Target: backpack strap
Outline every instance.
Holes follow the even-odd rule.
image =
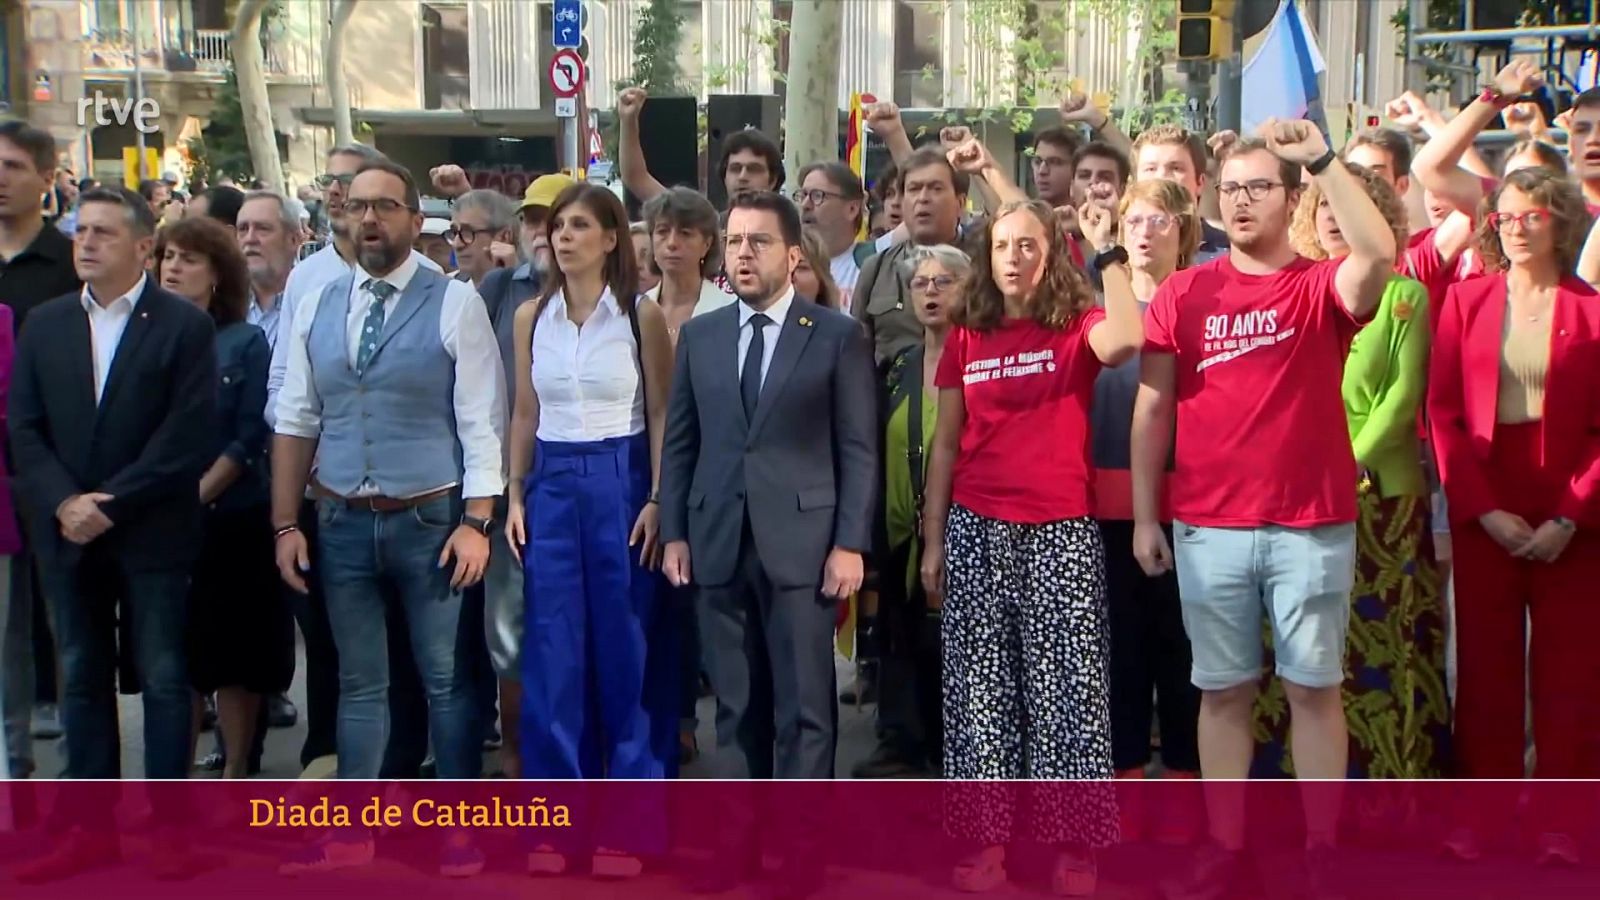
[[[925,488],[924,477],[923,374],[925,347],[920,344],[908,351],[905,361],[906,368],[901,381],[908,404],[908,429],[907,460],[914,502],[918,517],[919,535]]]

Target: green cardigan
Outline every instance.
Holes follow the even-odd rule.
[[[1396,275],[1389,279],[1374,319],[1359,331],[1352,344],[1343,374],[1342,391],[1356,461],[1371,474],[1382,497],[1426,496],[1427,488],[1421,464],[1418,421],[1425,394],[1430,338],[1427,290],[1419,281]]]

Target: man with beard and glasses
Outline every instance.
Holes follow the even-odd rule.
[[[1397,257],[1394,235],[1375,203],[1310,122],[1268,120],[1258,140],[1239,140],[1225,151],[1218,188],[1231,246],[1228,255],[1169,276],[1150,302],[1131,436],[1135,556],[1151,577],[1176,568],[1183,616],[1193,651],[1192,682],[1203,692],[1198,736],[1202,774],[1207,780],[1247,778],[1253,754],[1252,717],[1263,656],[1262,613],[1272,628],[1277,668],[1291,708],[1294,766],[1301,779],[1341,779],[1346,773],[1348,741],[1340,688],[1355,566],[1358,470],[1342,411],[1341,382],[1346,352],[1357,329],[1375,312]],[[1211,839],[1188,879],[1167,886],[1171,898],[1234,896],[1246,888],[1244,793],[1235,785],[1215,785],[1206,790]],[[1302,168],[1317,181],[1350,248],[1348,256],[1318,263],[1296,255],[1287,230],[1301,191]],[[1306,875],[1313,897],[1327,878],[1339,807],[1338,791],[1305,791]],[[1176,440],[1170,495],[1176,558],[1160,524],[1161,482]]]
[[[665,545],[664,572],[674,587],[693,585],[712,688],[717,697],[718,775],[729,778],[832,778],[837,733],[833,657],[834,603],[850,596],[863,582],[863,554],[870,548],[878,468],[874,377],[870,346],[851,318],[796,296],[791,278],[802,257],[800,214],[788,200],[772,192],[750,192],[733,198],[726,225],[725,266],[740,302],[688,320],[680,332],[662,457],[661,538]],[[720,845],[732,855],[707,873],[710,888],[729,889],[757,850],[754,810],[736,804],[724,819]],[[821,870],[813,855],[794,848],[792,885],[813,885]]]
[[[339,661],[338,777],[375,780],[382,771],[390,723],[387,705],[391,659],[386,598],[398,599],[409,638],[399,651],[413,658],[426,693],[430,736],[440,778],[477,778],[482,767],[480,722],[469,671],[458,659],[464,590],[481,581],[490,553],[494,501],[504,490],[502,443],[505,418],[504,375],[485,307],[471,286],[422,267],[411,249],[422,222],[418,190],[406,169],[384,160],[361,167],[343,199],[345,230],[355,238],[358,266],[303,303],[287,336],[289,365],[279,404],[272,458],[273,517],[279,573],[294,591],[305,593],[309,544],[298,523],[301,500],[309,486],[317,506],[319,573]],[[283,867],[288,872],[318,871],[371,862],[371,835],[338,831]],[[439,864],[442,875],[471,875],[482,869],[483,856],[460,834],[447,841]]]
[[[873,251],[873,244],[857,241],[866,198],[860,179],[846,166],[837,162],[820,162],[807,165],[800,171],[801,187],[793,193],[804,225],[815,229],[822,238],[830,261],[830,271],[841,294],[841,308],[848,313],[851,298],[860,274],[860,261]]]
[[[292,268],[279,302],[278,333],[269,370],[266,416],[269,426],[275,424],[279,393],[286,379],[291,329],[299,305],[321,294],[330,283],[353,272],[357,264],[355,239],[342,211],[354,174],[366,163],[387,160],[380,152],[359,143],[336,147],[327,154],[327,173],[322,177],[333,240]],[[340,694],[337,656],[322,596],[320,579],[308,579],[308,592],[292,597],[296,618],[305,641],[307,735],[300,754],[302,767],[335,753],[336,708]],[[384,777],[415,776],[427,752],[422,696],[415,671],[403,662],[395,667],[391,714],[396,720],[394,749]],[[317,522],[314,503],[308,496],[302,506],[300,523],[310,543],[315,544]],[[410,256],[425,269],[441,271],[435,263],[413,250]]]
[[[927,146],[912,153],[898,168],[903,224],[909,232],[909,241],[896,244],[864,262],[858,279],[850,313],[865,325],[873,341],[876,364],[883,365],[922,340],[924,329],[909,306],[910,296],[901,264],[910,248],[919,246],[960,245],[962,212],[965,208],[969,183],[968,175],[953,168],[944,151]]]

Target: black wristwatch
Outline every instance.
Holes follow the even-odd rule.
[[[1305,166],[1307,172],[1314,176],[1320,175],[1324,171],[1337,159],[1337,154],[1330,148],[1320,157]]]
[[[1120,263],[1125,264],[1129,261],[1129,256],[1125,248],[1119,245],[1115,245],[1098,253],[1091,262],[1093,269],[1098,272],[1102,271],[1110,265]]]
[[[489,536],[494,526],[494,522],[492,518],[481,518],[468,515],[463,515],[461,521],[462,525],[480,533],[485,536]]]

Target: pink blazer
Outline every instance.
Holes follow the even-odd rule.
[[[1428,408],[1439,466],[1452,521],[1464,523],[1502,506],[1497,497],[1489,462],[1496,421],[1501,351],[1508,285],[1503,273],[1470,279],[1449,287],[1432,349]],[[1600,294],[1581,280],[1569,276],[1559,287],[1553,313],[1550,356],[1541,429],[1541,458],[1546,469],[1564,474],[1567,486],[1554,513],[1587,525],[1600,525]]]
[[[6,452],[6,442],[0,439],[0,556],[9,556],[21,551],[22,542],[14,505],[12,486],[12,474]],[[8,407],[9,403],[9,394],[15,351],[12,309],[8,306],[0,303],[0,434],[9,435]]]

